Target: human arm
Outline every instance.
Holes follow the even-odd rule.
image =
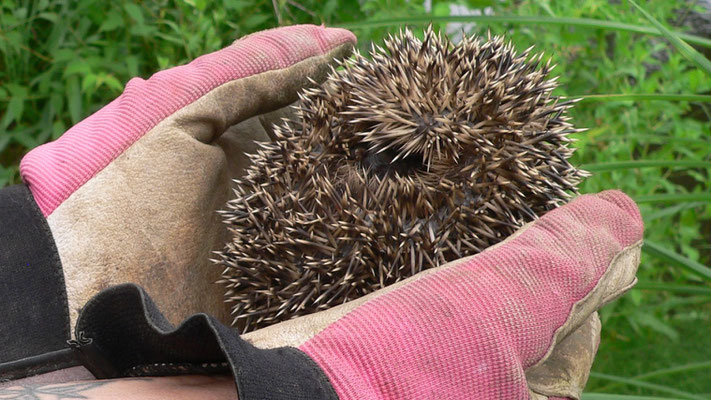
[[[237,400],[233,379],[228,376],[207,376],[190,375],[186,376],[158,377],[149,377],[82,381],[54,384],[38,384],[26,383],[8,387],[0,388],[0,400],[62,400],[75,399],[98,400],[120,399],[127,400],[190,400],[194,399],[213,400]]]

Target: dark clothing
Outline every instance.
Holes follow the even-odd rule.
[[[58,254],[50,230],[31,193],[23,184],[0,189],[0,381],[25,377],[77,365],[67,342],[70,338],[70,323],[64,278]]]
[[[265,350],[257,348],[240,338],[236,331],[205,314],[195,314],[175,329],[163,316],[143,289],[133,284],[114,286],[97,295],[83,307],[75,331],[75,339],[71,340],[66,292],[61,264],[50,229],[26,186],[18,185],[0,190],[0,329],[0,382],[48,372],[82,364],[98,378],[114,378],[132,376],[160,376],[167,375],[232,373],[235,379],[240,400],[265,399],[337,399],[337,395],[320,367],[301,351],[291,347]]]

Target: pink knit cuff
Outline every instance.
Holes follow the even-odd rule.
[[[36,201],[45,217],[50,215],[58,206],[80,187],[115,159],[125,150],[161,121],[217,87],[231,81],[267,71],[285,68],[304,59],[323,54],[344,43],[355,40],[353,34],[346,30],[307,25],[300,25],[266,31],[250,35],[221,50],[198,58],[186,65],[159,72],[146,80],[134,78],[127,84],[123,94],[108,105],[67,131],[60,139],[33,149],[23,159],[20,166],[21,176],[32,192]]]

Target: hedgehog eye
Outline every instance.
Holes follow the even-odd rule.
[[[399,154],[398,150],[388,149],[383,151],[369,150],[365,150],[360,158],[360,162],[363,167],[381,178],[397,173],[400,176],[411,176],[427,170],[422,156],[417,153],[411,154],[405,157],[396,158]]]

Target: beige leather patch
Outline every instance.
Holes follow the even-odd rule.
[[[298,91],[309,84],[307,78],[321,80],[327,75],[329,62],[350,52],[351,44],[344,44],[324,55],[310,58],[285,69],[272,71],[226,83],[162,121],[69,197],[47,219],[55,240],[64,271],[72,326],[76,323],[79,309],[100,290],[119,283],[132,282],[143,286],[171,322],[177,323],[195,312],[206,312],[228,323],[230,319],[227,307],[223,301],[223,290],[214,284],[222,271],[208,260],[212,251],[221,248],[227,239],[227,232],[216,210],[221,209],[229,198],[231,179],[240,175],[247,162],[242,152],[254,150],[254,140],[269,140],[263,128],[251,121],[237,127],[229,128],[246,118],[283,107],[296,100]],[[250,126],[255,129],[250,136],[243,133]]]
[[[551,397],[564,397],[578,400],[581,396],[589,375],[599,344],[601,325],[597,311],[587,318],[581,326],[557,345],[546,361],[525,371],[527,381],[530,391],[546,398]]]

